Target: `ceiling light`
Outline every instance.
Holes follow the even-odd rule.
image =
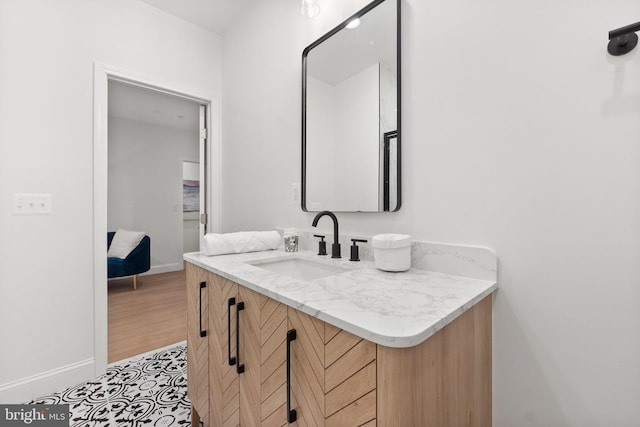
[[[358,18],[356,18],[352,20],[346,25],[347,30],[348,29],[353,29],[357,28],[360,24],[360,19]]]
[[[302,15],[306,17],[313,18],[319,15],[320,11],[320,6],[318,0],[301,0],[300,6]]]

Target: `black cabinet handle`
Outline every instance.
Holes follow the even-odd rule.
[[[236,305],[236,353],[237,363],[236,370],[238,374],[244,373],[244,365],[240,363],[240,349],[239,344],[240,328],[239,323],[240,325],[239,318],[240,320],[239,312],[244,310],[244,302],[238,302]]]
[[[291,361],[291,342],[297,338],[297,334],[295,329],[290,329],[292,330],[287,331],[286,342],[286,389],[287,411],[287,422],[290,424],[295,422],[297,418],[297,413],[295,409],[291,409],[291,366],[290,359]]]
[[[203,330],[202,325],[202,290],[207,287],[206,286],[206,282],[202,282],[200,283],[199,296],[199,321],[200,337],[203,338],[207,336],[207,334],[206,330]]]
[[[231,307],[235,305],[237,303],[236,302],[235,298],[229,298],[228,301],[228,313],[227,317],[228,321],[228,360],[229,366],[232,366],[236,364],[236,358],[231,356]]]

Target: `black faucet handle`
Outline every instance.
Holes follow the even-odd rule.
[[[359,248],[357,244],[358,243],[365,243],[368,241],[364,239],[351,239],[352,243],[351,250],[351,254],[350,261],[360,261],[359,256]]]
[[[326,242],[324,241],[325,237],[324,235],[318,235],[314,234],[314,237],[320,238],[319,244],[318,255],[327,255],[326,248]]]

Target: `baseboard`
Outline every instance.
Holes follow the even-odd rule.
[[[141,276],[146,275],[164,273],[178,271],[183,270],[184,266],[183,267],[183,262],[178,262],[180,263],[176,263],[154,266],[152,266],[148,272],[142,274]]]
[[[95,377],[95,359],[91,358],[28,377],[0,385],[0,402],[3,404],[18,404],[23,403],[57,392],[62,391],[68,388],[82,383]]]

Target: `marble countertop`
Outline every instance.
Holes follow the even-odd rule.
[[[185,260],[349,332],[378,344],[389,347],[410,347],[420,344],[498,288],[495,280],[484,280],[418,269],[397,273],[379,271],[371,261],[351,262],[346,258],[335,260],[325,256],[321,257],[310,251],[290,252],[274,250],[270,251],[214,256],[206,256],[199,253],[184,254]],[[281,258],[301,258],[346,268],[348,271],[309,282],[278,274],[251,264]]]

